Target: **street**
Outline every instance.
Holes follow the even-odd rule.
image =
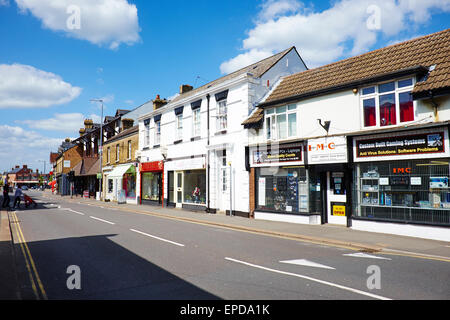
[[[248,232],[130,212],[112,208],[101,202],[94,205],[67,198],[50,199],[39,192],[29,192],[39,204],[37,208],[21,209],[10,213],[22,299],[129,299],[206,300],[210,299],[255,300],[363,300],[408,299],[417,300],[450,298],[450,269],[447,261],[443,261],[380,253],[365,253],[341,247],[323,245]]]

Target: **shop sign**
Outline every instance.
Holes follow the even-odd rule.
[[[355,139],[354,141],[355,161],[371,161],[368,159],[387,160],[396,160],[404,158],[414,159],[426,157],[442,157],[444,153],[448,153],[448,133],[446,129],[442,129],[442,131],[417,132],[408,134],[384,136],[379,137]],[[397,168],[395,173],[403,173],[402,170],[406,171],[410,168]]]
[[[316,139],[308,140],[308,164],[319,164],[342,163],[347,163],[347,141],[346,137],[339,136],[337,137],[328,137]]]
[[[256,167],[259,166],[282,165],[284,164],[289,165],[302,164],[302,151],[303,147],[301,144],[281,145],[277,145],[274,144],[270,145],[265,145],[257,147],[252,150],[252,166]]]
[[[163,161],[155,161],[157,162],[153,162],[141,163],[141,166],[140,171],[143,172],[159,171],[163,171],[164,165]]]
[[[335,216],[341,216],[345,217],[346,215],[346,208],[345,204],[337,204],[333,203],[332,206],[332,215]]]

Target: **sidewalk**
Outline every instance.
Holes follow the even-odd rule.
[[[94,199],[84,199],[80,197],[72,199],[68,196],[62,197],[45,191],[45,195],[56,200],[60,199],[91,204],[104,207],[120,208],[121,210],[144,214],[149,214],[166,218],[223,227],[266,235],[280,237],[348,248],[369,253],[383,252],[383,253],[413,256],[450,262],[450,242],[446,242],[394,235],[369,232],[353,230],[344,226],[328,225],[307,225],[251,219],[221,214],[208,214],[204,212],[196,212],[172,208],[166,208],[145,205],[119,204],[111,202],[101,202]]]
[[[7,211],[0,208],[0,300],[16,300],[20,299],[19,289],[17,279],[15,260],[15,254],[11,235],[9,218]],[[0,195],[0,201],[3,202],[3,197]]]

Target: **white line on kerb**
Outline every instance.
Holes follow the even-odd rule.
[[[90,218],[98,220],[112,225],[115,225],[115,223],[105,220],[92,216],[90,216]]]
[[[226,260],[246,265],[252,267],[281,274],[297,277],[327,285],[345,290],[377,299],[382,300],[390,300],[392,299],[359,290],[340,285],[325,281],[306,276],[298,274],[283,271],[264,267],[235,259],[226,257]]]
[[[132,231],[149,237],[162,241],[170,243],[175,245],[184,247],[185,245],[165,239],[155,236],[133,229],[130,229],[130,231]]]

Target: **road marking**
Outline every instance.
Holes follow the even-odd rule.
[[[112,225],[115,225],[115,223],[105,220],[92,216],[90,216],[90,218],[98,220]]]
[[[30,265],[32,269],[43,298],[44,300],[48,299],[44,288],[38,273],[33,259],[20,226],[16,213],[12,211],[13,222],[15,222],[16,232],[18,236],[21,249],[25,259],[27,268],[29,273],[30,279],[32,283],[33,290],[38,300],[40,299],[33,279],[31,270]],[[28,263],[28,259],[29,261],[31,263]]]
[[[370,293],[356,289],[333,283],[298,274],[269,268],[257,265],[242,261],[231,258],[225,257],[226,260],[246,265],[251,267],[260,269],[272,272],[300,278],[315,282],[334,287],[355,293],[366,296],[376,299],[383,300],[392,300],[392,299]]]
[[[387,260],[391,260],[393,259],[383,257],[375,256],[360,252],[356,253],[348,254],[343,254],[343,256],[356,257],[363,258],[380,259]]]
[[[278,261],[281,263],[291,264],[305,266],[320,268],[327,269],[335,270],[335,268],[324,265],[317,263],[304,259],[298,259],[294,260]]]
[[[132,231],[149,237],[166,242],[179,246],[183,247],[186,245],[172,241],[155,236],[133,229],[129,229]]]
[[[84,213],[73,210],[69,208],[60,208],[60,210],[73,212],[74,213],[81,215],[85,215]]]

